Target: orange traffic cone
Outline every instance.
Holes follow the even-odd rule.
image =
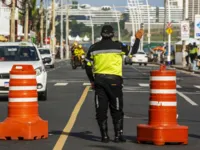
[[[161,70],[153,71],[151,72],[150,83],[150,92],[149,121],[148,125],[141,124],[137,126],[137,140],[139,143],[144,142],[153,142],[153,144],[158,145],[164,145],[166,142],[171,143],[178,143],[187,144],[188,142],[188,127],[186,126],[181,126],[177,124],[177,111],[176,106],[177,108],[176,95],[176,72],[173,70],[166,70],[166,66],[161,64],[160,69]]]
[[[32,140],[39,139],[48,137],[48,123],[47,121],[43,121],[39,116],[38,111],[38,100],[36,76],[36,73],[32,65],[14,65],[11,71],[10,71],[9,94],[8,112],[8,116],[5,121],[0,123],[0,139],[9,140],[19,140],[17,139]]]

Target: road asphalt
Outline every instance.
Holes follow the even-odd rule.
[[[114,134],[110,113],[108,113],[109,119],[109,135],[112,141],[106,144],[100,142],[100,135],[96,120],[95,120],[94,97],[94,91],[90,89],[89,82],[84,70],[80,68],[73,70],[68,61],[58,61],[56,64],[54,69],[47,68],[48,76],[48,101],[39,101],[39,112],[41,119],[48,120],[49,128],[49,137],[45,139],[26,141],[22,140],[14,141],[10,140],[6,141],[2,140],[0,142],[0,150],[61,150],[59,149],[68,150],[158,150],[199,150],[200,148],[200,101],[200,76],[177,70],[177,101],[178,105],[177,108],[178,118],[177,120],[179,125],[184,125],[189,127],[188,140],[188,145],[171,144],[167,144],[163,146],[156,146],[150,143],[138,144],[136,140],[137,132],[136,126],[139,124],[148,124],[149,98],[149,85],[150,71],[159,69],[159,66],[150,64],[146,66],[140,66],[136,64],[124,66],[123,70],[124,86],[123,90],[124,92],[124,134],[127,138],[127,142],[117,144],[113,142]],[[8,102],[6,97],[0,97],[0,123],[7,117]]]

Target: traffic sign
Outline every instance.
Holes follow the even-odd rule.
[[[195,15],[195,30],[194,34],[196,35],[194,35],[195,39],[200,39],[200,15]]]
[[[171,22],[170,22],[168,23],[167,24],[167,28],[171,28]]]
[[[169,34],[170,34],[174,31],[170,28],[169,28],[165,31]]]
[[[190,26],[189,21],[182,21],[181,24],[181,40],[188,40],[190,37]]]

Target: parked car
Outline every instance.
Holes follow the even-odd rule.
[[[138,52],[131,57],[133,58],[130,58],[126,57],[125,60],[125,64],[131,64],[132,65],[134,63],[138,63],[140,65],[144,64],[146,66],[148,62],[148,57],[146,53],[141,51],[139,52]]]
[[[53,59],[53,54],[52,54],[50,49],[48,48],[38,48],[41,55],[42,59],[46,58],[50,58],[52,60],[48,63],[45,63],[45,66],[49,66],[50,68],[54,68],[55,67],[54,63],[55,65],[54,57]]]
[[[39,99],[44,100],[48,99],[47,98],[47,73],[45,69],[44,63],[49,63],[51,59],[47,58],[46,58],[42,60],[42,58],[35,44],[28,42],[3,42],[5,43],[0,43],[0,88],[0,94],[3,95],[8,95],[9,89],[9,73],[11,69],[14,64],[28,64],[33,66],[36,72],[37,88]]]

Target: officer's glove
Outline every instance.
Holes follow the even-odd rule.
[[[95,88],[95,86],[94,82],[91,82],[91,87],[94,91]]]
[[[134,56],[130,55],[127,57],[131,58]]]
[[[135,36],[136,38],[141,39],[144,33],[144,31],[145,30],[142,29],[138,30]]]

